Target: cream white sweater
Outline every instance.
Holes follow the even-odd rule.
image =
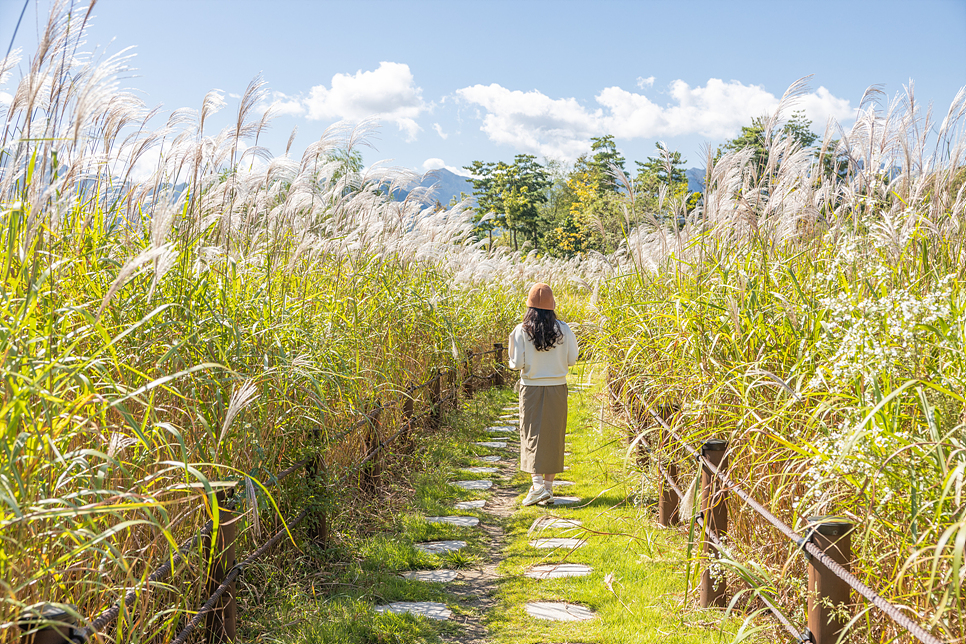
[[[567,324],[558,320],[558,324],[563,333],[563,341],[547,351],[538,351],[520,324],[514,329],[509,338],[509,368],[521,371],[521,383],[528,386],[549,386],[565,384],[568,368],[576,363],[578,352],[576,337]]]

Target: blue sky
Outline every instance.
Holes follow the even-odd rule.
[[[612,133],[628,161],[645,159],[659,139],[683,153],[690,166],[700,166],[703,145],[718,145],[757,115],[770,109],[792,81],[812,73],[810,92],[801,103],[820,132],[829,116],[848,126],[865,88],[878,83],[892,96],[913,78],[917,99],[943,113],[966,80],[966,0],[794,2],[607,1],[404,1],[99,0],[88,36],[89,48],[113,53],[134,45],[136,74],[123,83],[139,90],[148,106],[198,107],[209,89],[224,90],[228,104],[212,126],[227,125],[248,82],[261,72],[283,112],[262,142],[281,155],[293,127],[299,126],[293,149],[300,151],[336,120],[380,116],[381,129],[364,154],[366,163],[392,158],[395,164],[423,171],[443,165],[456,169],[475,160],[509,160],[519,153],[570,160],[589,148],[589,137]],[[30,0],[15,45],[30,55],[50,0]],[[23,1],[0,0],[0,41],[5,51]]]

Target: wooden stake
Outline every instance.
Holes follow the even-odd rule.
[[[700,587],[700,603],[702,607],[725,607],[727,603],[727,591],[722,571],[717,563],[719,553],[711,537],[712,534],[720,538],[727,533],[728,514],[725,493],[721,488],[720,482],[707,466],[702,465],[702,493],[701,504],[702,514],[705,524],[705,533],[702,544],[702,551],[707,563],[702,573]],[[706,460],[720,469],[725,469],[727,465],[725,455],[728,445],[727,441],[711,439],[705,442],[701,449],[701,454]],[[714,566],[716,574],[712,574],[711,566]]]

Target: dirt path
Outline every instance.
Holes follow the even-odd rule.
[[[501,462],[485,464],[498,467],[501,471],[493,476],[493,493],[488,497],[484,512],[486,516],[480,523],[487,549],[480,567],[460,570],[460,575],[450,590],[460,598],[460,606],[471,611],[469,615],[454,616],[454,621],[463,627],[463,631],[459,636],[445,638],[443,641],[462,644],[485,644],[489,641],[484,623],[487,611],[497,603],[496,594],[499,577],[497,570],[505,544],[505,535],[501,524],[503,519],[510,516],[517,507],[517,493],[509,484],[517,469],[517,456],[515,451],[506,449]]]

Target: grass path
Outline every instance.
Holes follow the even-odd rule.
[[[662,529],[655,524],[655,492],[646,475],[626,465],[623,432],[602,408],[601,377],[593,365],[583,364],[572,370],[566,465],[569,469],[558,478],[575,483],[554,493],[578,496],[582,501],[569,507],[523,507],[519,504],[531,481],[517,470],[519,442],[516,433],[487,432],[487,427],[509,424],[504,411],[515,407],[517,397],[509,388],[482,392],[449,419],[446,430],[420,440],[413,465],[399,478],[384,480],[379,495],[343,503],[344,511],[367,526],[364,532],[340,534],[337,547],[327,553],[304,551],[281,564],[277,561],[250,574],[240,600],[245,642],[320,642],[340,644],[446,642],[465,644],[657,643],[731,643],[741,623],[733,618],[722,624],[722,612],[696,609],[693,597],[685,602],[686,531]],[[576,622],[552,622],[532,617],[526,609],[527,602],[564,602],[594,611],[594,619]],[[586,577],[540,580],[527,578],[524,573],[536,564],[584,563],[594,570]],[[445,621],[377,611],[394,602],[430,602],[451,616]],[[446,584],[403,578],[404,573],[422,570],[453,570],[457,577]],[[540,550],[529,545],[532,540],[551,537],[581,539],[581,547]],[[425,554],[420,545],[439,540],[465,541],[465,548],[442,554]],[[429,518],[455,515],[480,519],[479,526],[462,526],[431,522]],[[549,518],[579,520],[580,527],[539,528],[534,523]],[[486,491],[459,489],[453,481],[490,480],[494,485]],[[458,508],[457,502],[486,500],[483,508]],[[506,441],[505,449],[477,445],[477,441]],[[496,468],[497,472],[470,471],[480,467]]]
[[[736,619],[727,620],[722,631],[722,612],[697,609],[693,601],[684,602],[687,542],[684,530],[659,528],[655,520],[655,489],[646,476],[625,464],[626,449],[621,431],[602,404],[602,373],[584,362],[571,372],[566,465],[570,469],[557,477],[575,484],[554,492],[579,497],[579,504],[561,507],[517,507],[505,521],[506,542],[500,567],[499,602],[486,618],[493,643],[584,642],[607,643],[660,642],[664,643],[731,642],[740,624]],[[577,604],[593,611],[597,617],[588,621],[554,622],[535,619],[526,612],[526,603],[535,601]],[[589,576],[538,580],[523,576],[535,564],[582,563],[594,569]],[[533,540],[556,537],[582,540],[581,547],[540,550],[530,545]],[[542,528],[550,518],[580,521],[579,527]],[[518,472],[511,481],[519,495],[529,487],[529,476]]]

